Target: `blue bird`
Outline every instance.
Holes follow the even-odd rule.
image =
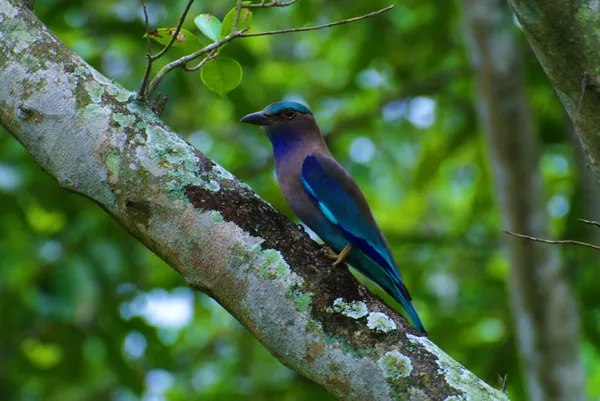
[[[297,102],[285,101],[269,105],[263,111],[250,114],[242,118],[241,122],[260,126],[268,136],[273,147],[277,178],[284,197],[295,214],[323,240],[336,254],[327,255],[335,259],[334,266],[345,260],[388,293],[401,304],[417,329],[426,335],[425,327],[411,302],[411,296],[403,282],[388,243],[375,220],[364,196],[354,179],[333,157],[326,145],[315,118],[309,108]]]

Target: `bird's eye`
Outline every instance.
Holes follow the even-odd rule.
[[[297,114],[297,112],[291,109],[286,109],[281,113],[283,117],[290,120],[294,118]]]

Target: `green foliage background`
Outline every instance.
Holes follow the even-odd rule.
[[[311,106],[336,157],[360,183],[391,245],[433,342],[494,386],[498,375],[508,374],[508,390],[514,400],[525,399],[506,287],[509,262],[501,245],[502,226],[490,176],[490,163],[475,112],[474,78],[470,69],[459,3],[454,1],[403,0],[388,14],[361,22],[320,31],[239,40],[227,46],[221,54],[238,60],[244,69],[243,83],[223,100],[205,88],[198,73],[173,72],[158,87],[170,97],[162,118],[186,139],[254,188],[260,195],[293,218],[276,185],[269,141],[256,128],[239,125],[239,117],[283,98],[301,98]],[[35,164],[19,143],[0,127],[0,399],[5,400],[286,400],[331,400],[325,391],[284,367],[217,304],[204,295],[188,289],[180,275],[139,244],[96,205],[61,188]],[[36,14],[61,40],[101,72],[135,91],[143,75],[145,44],[140,4],[135,0],[86,2],[63,0],[36,1]],[[590,231],[574,220],[586,216],[585,196],[565,115],[536,60],[521,37],[526,58],[527,87],[544,156],[539,164],[544,176],[553,237],[591,240]],[[596,296],[600,273],[597,254],[582,248],[564,248],[562,252],[584,322],[582,344],[589,397],[600,398],[600,297]],[[301,0],[292,7],[254,11],[253,31],[306,26],[360,15],[390,5],[390,1]],[[149,2],[152,28],[174,26],[186,1],[180,0]],[[235,1],[196,1],[184,28],[197,33],[192,17],[205,12],[223,18]],[[174,49],[158,66],[183,53]]]

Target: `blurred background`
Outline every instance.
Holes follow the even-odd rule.
[[[565,399],[600,400],[600,298],[595,284],[600,281],[599,255],[586,248],[543,245],[507,237],[502,228],[539,236],[600,242],[600,233],[577,221],[577,217],[599,220],[600,187],[585,167],[585,159],[561,106],[504,1],[470,1],[374,0],[367,2],[332,0],[299,0],[294,6],[254,11],[253,32],[307,26],[352,17],[395,3],[394,10],[372,19],[320,31],[244,39],[228,45],[221,54],[239,60],[245,73],[241,85],[222,100],[204,87],[197,73],[172,72],[158,88],[171,97],[161,117],[180,135],[251,186],[261,196],[294,219],[276,184],[270,144],[260,130],[237,123],[242,116],[286,97],[310,104],[334,155],[360,183],[391,246],[432,340],[475,374],[499,389],[498,378],[507,375],[506,387],[512,400]],[[21,145],[0,126],[0,399],[13,401],[88,400],[332,400],[325,391],[284,367],[215,301],[187,287],[181,276],[141,245],[92,202],[62,189],[34,163]],[[135,0],[91,2],[71,0],[36,1],[35,13],[63,42],[101,72],[131,90],[137,90],[145,67],[145,34],[140,4]],[[186,0],[148,1],[152,28],[175,26]],[[192,17],[203,12],[223,18],[235,1],[195,1],[184,28],[197,33]],[[157,66],[184,54],[174,48]],[[389,297],[366,283],[389,302]]]

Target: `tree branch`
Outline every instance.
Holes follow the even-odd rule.
[[[600,228],[600,222],[587,220],[585,219],[579,219],[577,220],[586,224],[594,226]]]
[[[245,28],[239,31],[233,32],[222,39],[193,53],[176,60],[164,66],[156,75],[149,85],[148,90],[148,94],[151,95],[157,86],[167,73],[176,68],[182,67],[187,63],[207,53],[217,50],[225,44],[242,35],[250,28]]]
[[[142,82],[138,91],[138,98],[141,100],[145,99],[148,82],[152,67],[153,62],[151,52],[151,42],[149,20],[147,8],[144,0],[141,0],[142,4],[146,32],[147,46],[147,51],[146,55],[147,61],[147,66],[144,73],[143,77]]]
[[[196,71],[202,67],[207,62],[214,59],[218,56],[217,50],[213,50],[209,55],[202,60],[195,66],[191,67],[187,67],[185,64],[183,67],[186,72],[192,72]]]
[[[160,52],[155,55],[151,56],[151,60],[154,61],[158,59],[168,52],[171,47],[177,38],[180,31],[185,21],[185,19],[189,11],[194,0],[189,0],[181,16],[177,26],[171,37],[171,38],[167,44]]]
[[[387,7],[361,16],[343,20],[325,24],[310,27],[300,28],[294,28],[263,32],[247,34],[239,35],[242,37],[252,37],[272,35],[277,35],[287,33],[298,32],[302,32],[322,29],[330,27],[354,22],[371,17],[375,16],[390,10],[395,6],[391,5]]]
[[[591,244],[574,240],[552,240],[544,239],[526,235],[514,233],[507,230],[501,230],[506,234],[526,239],[531,240],[537,242],[551,244],[567,244],[578,245],[588,247],[596,250],[600,250],[600,246],[598,246]]]
[[[331,268],[329,261],[318,253],[319,246],[248,187],[180,138],[130,92],[100,74],[67,48],[17,0],[0,1],[0,21],[10,18],[12,24],[0,24],[0,121],[32,155],[37,163],[64,187],[94,200],[133,235],[181,274],[190,286],[208,293],[229,311],[281,361],[304,376],[323,386],[337,398],[347,400],[448,399],[506,400],[507,396],[491,388],[447,355],[426,338],[418,336],[404,319],[361,286],[347,271]]]
[[[266,3],[265,0],[262,0],[260,4],[244,4],[243,3],[242,8],[260,8],[281,7],[286,7],[291,5],[295,3],[297,0],[291,0],[287,2],[280,1],[278,0],[274,0],[269,3]]]
[[[167,53],[177,38],[185,21],[185,19],[189,11],[194,0],[189,0],[182,14],[174,32],[172,34],[171,38],[165,47],[155,55],[151,55],[151,38],[148,14],[146,5],[144,0],[141,0],[143,9],[147,40],[147,65],[142,82],[138,91],[138,96],[141,101],[148,95],[152,95],[152,92],[147,93],[148,80],[151,72],[153,62],[157,60],[165,54]]]
[[[565,244],[578,245],[590,248],[597,250],[600,250],[600,246],[594,245],[589,243],[573,240],[549,240],[531,236],[516,233],[503,229],[502,231],[507,234],[518,237],[527,239],[538,242],[550,244]],[[600,228],[600,222],[593,221],[582,219],[576,219],[585,224],[591,225]]]
[[[248,34],[244,33],[250,28],[248,27],[238,31],[237,28],[241,9],[244,8],[241,0],[236,0],[236,11],[231,34],[222,39],[191,54],[183,57],[168,64],[161,69],[150,83],[145,96],[150,96],[165,75],[174,69],[183,66],[187,63],[207,53],[217,50],[225,44],[239,37],[254,37],[283,34],[293,32],[299,32],[317,30],[339,25],[350,23],[374,16],[390,10],[395,6],[391,5],[383,9],[364,15],[331,23],[310,27],[286,29],[274,31],[270,31]],[[264,1],[253,8],[263,8],[275,6],[273,3],[264,4]],[[149,74],[148,69],[151,67],[152,57],[148,55],[149,59],[149,64],[145,74]],[[281,6],[292,5],[295,1],[282,4]],[[182,15],[181,25],[186,15]],[[169,44],[173,42],[174,35]]]
[[[232,28],[232,32],[237,32],[240,14],[242,7],[242,0],[237,0],[236,3],[236,9],[233,23]]]

